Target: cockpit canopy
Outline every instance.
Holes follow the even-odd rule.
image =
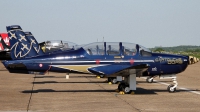
[[[44,52],[49,52],[61,50],[63,51],[68,50],[74,49],[77,45],[77,44],[67,41],[57,40],[49,40],[51,41],[47,41],[40,43],[40,45]]]
[[[132,43],[120,42],[121,43],[117,42],[94,42],[96,43],[86,44],[88,45],[78,46],[81,47],[90,55],[120,55],[120,52],[122,55],[133,56],[137,53],[137,47],[136,49],[137,44]],[[148,52],[148,56],[151,51],[148,49],[142,46],[138,45],[139,46],[139,50],[140,54],[145,55],[147,55],[144,53]]]

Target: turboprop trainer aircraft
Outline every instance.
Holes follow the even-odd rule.
[[[160,74],[160,77],[167,78],[172,78],[173,84],[169,85],[167,89],[170,92],[175,92],[178,84],[176,80],[176,74],[183,72],[187,68],[188,64],[188,56],[166,54],[154,53],[142,46],[138,44],[122,42],[97,42],[81,46],[73,50],[65,51],[57,53],[38,55],[37,48],[32,46],[36,43],[32,40],[28,43],[25,35],[20,26],[8,26],[7,29],[10,38],[11,50],[11,58],[14,60],[4,61],[2,62],[7,69],[12,73],[20,72],[21,73],[27,73],[30,71],[43,72],[47,71],[58,72],[71,72],[76,71],[84,73],[89,73],[99,75],[103,75],[106,77],[117,77],[117,81],[121,81],[124,76],[124,81],[117,86],[120,91],[124,91],[124,93],[129,93],[133,90],[136,90],[136,77],[147,76],[151,75],[152,76]],[[151,71],[151,74],[148,72]]]

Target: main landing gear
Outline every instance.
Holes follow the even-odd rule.
[[[131,74],[128,76],[124,77],[124,81],[123,81],[118,85],[118,89],[119,91],[123,91],[124,94],[128,94],[132,93],[132,91],[136,90],[136,74]]]
[[[117,84],[118,82],[116,77],[108,77],[108,82],[111,82],[113,84]]]
[[[100,78],[104,78],[104,75],[99,75]]]
[[[126,94],[130,94],[132,91],[131,89],[130,91],[129,84],[127,84],[123,82],[118,85],[118,90],[121,91],[122,91]]]

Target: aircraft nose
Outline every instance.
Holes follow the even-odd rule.
[[[183,71],[188,67],[189,63],[189,56],[183,56],[181,57],[183,62],[181,65],[182,71]]]
[[[189,64],[189,56],[183,56],[183,58],[182,58],[184,62],[185,63]]]

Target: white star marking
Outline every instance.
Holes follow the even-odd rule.
[[[15,35],[15,33],[13,33],[9,32],[10,36],[11,35],[10,39],[14,38],[17,39]]]
[[[26,36],[23,36],[20,34],[21,39],[19,39],[19,41],[23,41],[22,40],[27,41],[25,37]]]
[[[34,39],[31,39],[31,43],[32,43],[36,44]]]
[[[25,49],[29,50],[27,46],[27,45],[22,43],[23,47],[24,48],[20,48],[23,50]]]

